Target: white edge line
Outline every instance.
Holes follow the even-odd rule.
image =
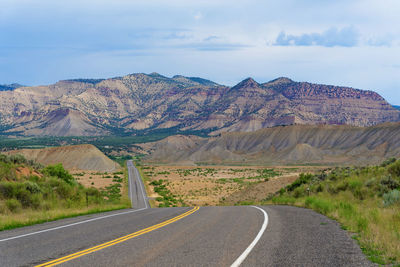
[[[70,224],[52,228],[34,232],[16,236],[3,239],[0,240],[0,242],[2,242],[20,238],[33,235],[51,231],[60,229],[77,225],[106,218],[122,215],[137,212],[145,209],[143,208],[141,209],[130,211],[114,214],[109,215],[90,219],[83,221]]]
[[[239,267],[258,242],[262,236],[267,227],[268,223],[268,215],[265,210],[255,206],[251,206],[263,212],[264,216],[264,222],[259,232],[256,237],[252,242],[246,249],[236,260],[231,266],[232,267]]]
[[[132,184],[131,169],[132,171],[131,167],[133,166],[129,165],[128,168],[128,172],[129,186],[129,190],[131,202],[131,206],[133,209],[133,199],[132,188]]]

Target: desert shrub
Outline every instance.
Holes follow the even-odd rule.
[[[376,183],[376,179],[374,178],[372,178],[368,180],[364,183],[365,186],[371,188],[369,187],[373,187]]]
[[[36,183],[31,181],[28,181],[24,182],[25,187],[30,193],[34,194],[41,193],[41,189],[39,185]]]
[[[395,162],[396,162],[396,158],[388,158],[390,159],[386,159],[381,165],[381,167],[385,167]]]
[[[360,200],[363,200],[367,198],[369,193],[368,189],[361,187],[356,188],[353,192],[352,191],[354,197]]]
[[[324,190],[324,185],[320,183],[318,184],[317,185],[313,187],[313,192],[319,193],[317,192],[323,192]]]
[[[354,179],[355,180],[351,180],[348,182],[348,186],[351,192],[352,191],[353,193],[357,190],[361,189],[363,185],[362,181]]]
[[[383,203],[385,207],[387,207],[395,204],[400,203],[400,191],[396,189],[384,194],[383,197]]]
[[[19,154],[14,154],[16,155],[12,155],[8,156],[8,158],[11,163],[18,164],[23,164],[27,163],[27,161],[25,157],[24,156]]]
[[[394,178],[390,175],[386,175],[388,176],[384,176],[380,181],[379,187],[379,191],[380,195],[390,192],[391,190],[399,188],[400,184],[397,180],[393,179]]]
[[[16,180],[16,175],[15,170],[16,169],[12,168],[12,165],[8,163],[0,162],[0,181],[3,180]]]
[[[300,187],[296,188],[293,192],[293,197],[298,198],[304,196],[304,189],[303,187]]]
[[[388,168],[388,172],[392,175],[398,177],[400,177],[400,160],[397,160],[395,163],[391,164]]]
[[[8,209],[9,210],[12,212],[18,212],[21,208],[22,206],[20,202],[16,199],[7,199],[9,200],[5,200],[7,201],[5,202]]]
[[[42,195],[40,194],[33,194],[35,195],[31,195],[30,200],[29,206],[34,209],[38,209],[42,207],[41,206],[43,201]]]
[[[59,196],[61,198],[66,199],[73,195],[73,189],[70,185],[65,182],[61,181],[55,189],[55,191]]]
[[[301,173],[303,174],[300,174],[299,178],[291,184],[287,186],[287,190],[289,191],[293,191],[298,187],[304,184],[308,183],[312,180],[314,176],[311,174],[307,174]]]
[[[22,187],[19,187],[17,193],[16,192],[16,197],[20,202],[24,208],[31,207],[33,206],[33,196],[29,191]]]
[[[341,182],[337,185],[336,190],[338,192],[342,191],[346,191],[349,186],[349,183],[347,181],[343,181]]]
[[[6,199],[12,198],[17,195],[16,194],[18,190],[18,185],[17,183],[9,182],[0,182],[0,196]]]
[[[63,165],[60,163],[61,164],[51,165],[47,166],[43,171],[43,173],[53,177],[56,177],[64,181],[69,184],[75,184],[76,182],[74,178],[68,171],[64,169]]]

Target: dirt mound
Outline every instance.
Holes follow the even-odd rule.
[[[103,172],[112,172],[120,168],[118,164],[107,157],[98,149],[92,145],[87,144],[83,145],[79,145],[56,147],[41,149],[26,149],[10,151],[9,154],[22,154],[28,159],[34,160],[44,165],[62,163],[65,168],[71,170],[89,170]]]
[[[200,140],[195,143],[189,139],[180,138],[179,147],[173,146],[165,139],[154,143],[149,150],[149,154],[146,159],[151,162],[175,163],[181,161],[206,164],[268,164],[272,165],[281,164],[302,164],[306,163],[329,164],[376,164],[389,157],[400,157],[400,123],[394,123],[368,127],[341,126],[323,125],[316,126],[310,125],[283,126],[259,130],[254,132],[246,133],[247,132],[225,133],[218,137]]]

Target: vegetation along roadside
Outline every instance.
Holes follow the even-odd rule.
[[[377,166],[336,168],[332,170],[327,170],[315,175],[309,174],[301,174],[297,180],[284,188],[274,197],[262,204],[284,204],[310,208],[340,222],[343,228],[353,233],[353,238],[358,241],[363,251],[371,261],[380,264],[400,264],[400,160],[390,159]]]
[[[0,230],[4,230],[64,218],[118,209],[129,208],[130,204],[128,197],[123,193],[128,191],[120,189],[126,186],[126,176],[113,185],[105,188],[99,189],[92,187],[85,187],[78,183],[76,179],[68,171],[63,168],[62,164],[51,165],[46,167],[42,166],[19,155],[6,156],[0,154]]]

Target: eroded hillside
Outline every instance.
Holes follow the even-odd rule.
[[[170,163],[175,162],[205,164],[301,164],[309,163],[320,164],[366,164],[379,162],[386,158],[400,156],[400,123],[394,123],[368,127],[318,125],[320,126],[304,125],[282,126],[264,129],[248,133],[244,132],[226,133],[218,137],[206,138],[179,136],[172,136],[157,142],[142,145],[143,149],[149,153],[146,159],[149,162]]]
[[[92,145],[74,145],[70,146],[54,147],[42,149],[26,149],[10,151],[7,154],[20,154],[31,160],[35,161],[46,166],[52,164],[62,163],[65,168],[71,170],[87,170],[103,172],[113,172],[121,168],[116,162],[115,162],[110,159],[94,146]]]
[[[21,87],[6,91],[0,91],[0,131],[10,134],[62,136],[84,136],[146,133],[166,128],[172,133],[195,131],[217,134],[223,132],[243,131],[248,132],[279,125],[306,124],[342,124],[358,126],[369,126],[387,122],[395,122],[400,120],[400,112],[387,103],[381,96],[374,92],[350,88],[293,81],[287,78],[281,78],[261,84],[249,78],[232,87],[222,86],[206,79],[180,76],[169,78],[156,73],[150,74],[135,74],[108,79],[82,79],[61,81],[50,86]]]

